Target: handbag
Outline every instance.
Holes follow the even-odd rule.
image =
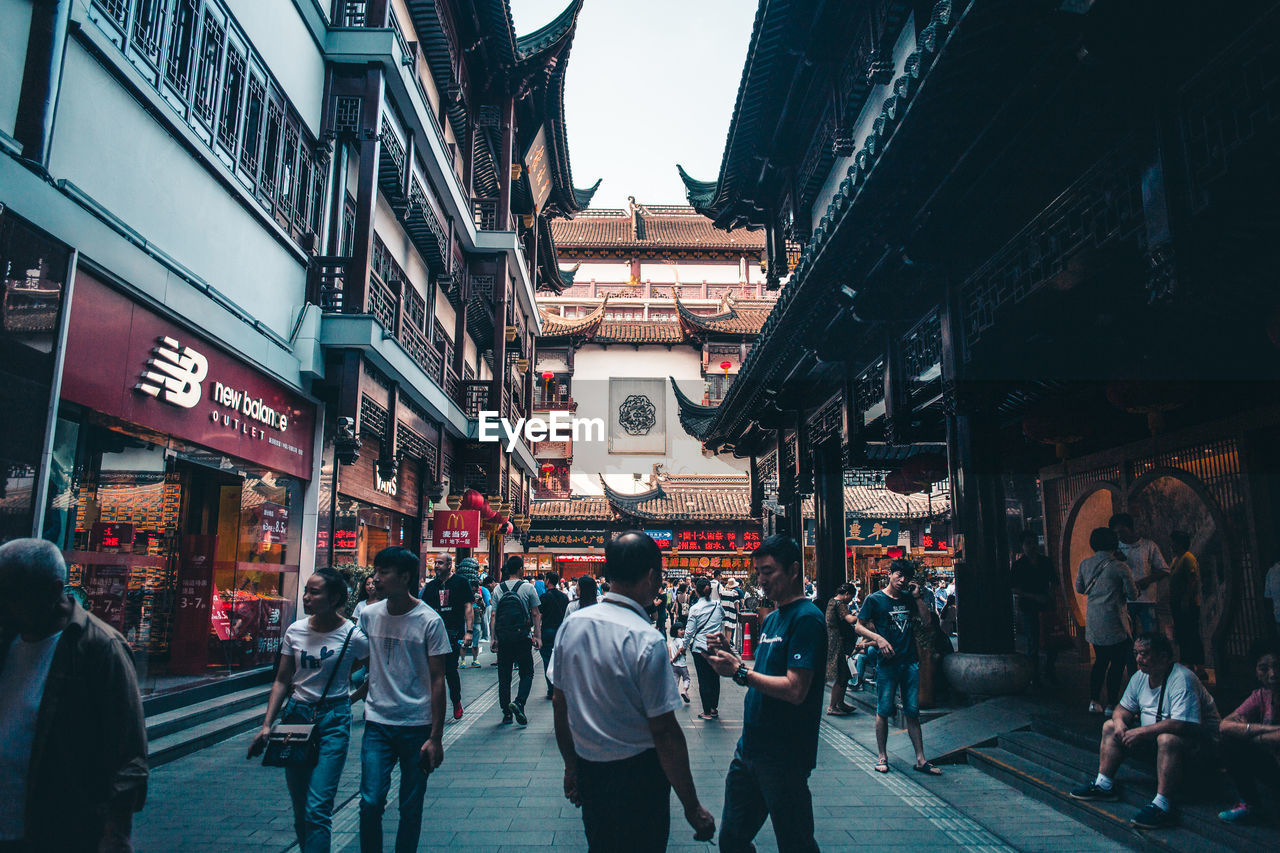
[[[284,767],[295,765],[314,765],[318,762],[319,737],[316,725],[312,724],[277,724],[271,728],[262,762],[263,766]],[[353,625],[347,635],[329,678],[321,695],[322,700],[326,698],[343,660],[352,635],[356,629]]]

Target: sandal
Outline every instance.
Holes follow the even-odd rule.
[[[886,774],[890,772],[890,768],[887,759],[882,759],[877,761],[874,766],[874,770],[879,773]]]
[[[848,716],[852,714],[852,710],[846,708],[836,707],[829,707],[826,711],[826,715],[837,716]]]
[[[920,773],[935,776],[942,776],[942,771],[930,762],[926,761],[922,764],[913,765],[913,770]]]

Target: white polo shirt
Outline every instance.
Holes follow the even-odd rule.
[[[550,675],[553,684],[565,694],[571,731],[578,756],[588,761],[607,762],[629,758],[655,747],[648,721],[682,707],[664,638],[651,624],[641,604],[610,591],[594,606],[578,610],[566,618],[556,637]]]

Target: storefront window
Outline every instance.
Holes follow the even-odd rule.
[[[122,632],[129,641],[144,694],[182,687],[197,679],[272,663],[284,628],[293,620],[297,590],[303,484],[300,480],[92,413],[76,418],[74,407],[66,406],[58,427],[44,532],[67,553],[72,587],[94,614]]]

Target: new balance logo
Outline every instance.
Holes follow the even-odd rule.
[[[162,336],[158,341],[135,389],[151,396],[164,399],[168,403],[185,408],[192,408],[201,400],[201,383],[208,375],[208,362],[205,356],[188,347],[183,347],[172,337]]]

